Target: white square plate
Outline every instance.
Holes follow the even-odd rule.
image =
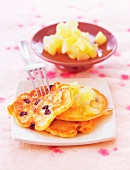
[[[14,140],[20,141],[26,143],[41,145],[49,145],[60,146],[75,145],[79,145],[96,143],[114,139],[116,136],[116,127],[115,114],[112,100],[107,82],[105,79],[91,78],[80,78],[74,79],[70,78],[72,79],[60,79],[60,82],[65,83],[67,83],[75,81],[79,82],[79,84],[85,86],[89,86],[98,90],[106,96],[109,102],[109,108],[113,108],[113,114],[100,118],[98,122],[96,122],[96,126],[94,130],[91,133],[87,134],[79,134],[73,138],[63,138],[55,136],[43,131],[44,132],[39,132],[32,130],[28,128],[23,128],[18,125],[15,121],[13,117],[12,120],[12,136]],[[23,80],[25,81],[20,81],[17,86],[15,97],[21,94],[22,93],[28,92],[33,89],[32,83],[29,81]],[[54,82],[59,81],[58,79],[54,79],[50,81],[50,84],[53,84]]]

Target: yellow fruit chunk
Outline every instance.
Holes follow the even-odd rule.
[[[73,43],[67,52],[68,56],[73,59],[76,59],[78,55],[79,55],[81,51],[77,45],[76,43]]]
[[[85,105],[90,103],[90,101],[95,99],[95,92],[89,87],[84,87],[86,88],[81,88],[79,91],[79,93],[81,97],[82,103]]]
[[[95,114],[99,114],[98,109],[96,108],[91,107],[90,105],[86,105],[85,108],[85,113],[84,111],[85,115],[92,115],[90,116],[94,115],[95,117]]]
[[[80,40],[78,41],[73,44],[72,45],[70,49],[69,49],[67,53],[70,58],[80,60],[86,60],[90,58],[90,57],[85,51],[86,48],[85,44],[81,43],[80,44]],[[84,48],[85,48],[84,50],[80,50]]]
[[[82,60],[89,59],[91,56],[91,58],[95,58],[97,55],[97,47],[95,43],[95,45],[89,44],[91,43],[87,41],[82,38],[79,38],[77,42],[76,43],[76,44],[80,50],[80,53],[77,53],[77,58],[78,60]]]
[[[90,39],[90,35],[88,32],[84,32],[79,29],[78,26],[78,22],[74,21],[75,20],[71,20],[67,22],[62,22],[56,25],[56,32],[54,35],[46,36],[43,38],[44,48],[46,51],[52,55],[54,55],[57,53],[66,54],[72,59],[83,60],[87,60],[91,58],[95,58],[97,55],[98,45],[101,45],[107,41],[107,39],[105,35],[100,31],[99,31],[95,37],[94,42],[93,44]]]
[[[70,83],[71,87],[74,88],[74,95],[78,94],[80,89],[80,86],[78,82],[74,81],[75,82]]]
[[[78,83],[77,82],[73,82],[72,84],[71,82],[71,86],[75,89],[74,92],[75,90],[74,97],[74,101],[72,107],[87,107],[87,105],[89,105],[91,100],[95,100],[95,92],[89,87],[80,87]]]
[[[91,58],[95,58],[97,55],[98,45],[96,44],[92,44],[92,49],[91,47],[87,53],[88,53],[88,54]]]
[[[83,51],[84,51],[88,43],[88,42],[84,40],[84,39],[80,37],[77,41],[76,44],[82,52]]]
[[[62,53],[66,53],[71,47],[73,43],[75,43],[77,41],[77,37],[75,36],[71,36],[67,38],[63,41],[62,46]]]
[[[70,28],[76,27],[74,28],[78,27],[78,22],[77,22],[74,20],[70,20],[66,22],[66,25]]]
[[[81,98],[82,97],[78,94],[77,93],[74,97],[74,99],[73,103],[71,107],[74,107],[72,108],[77,107],[82,107],[83,105]]]
[[[71,36],[76,36],[78,37],[76,38],[81,37],[81,31],[77,28],[73,27],[72,29],[71,27]]]
[[[55,55],[57,51],[59,51],[61,49],[62,43],[60,39],[58,39],[56,35],[52,35],[50,36],[45,36],[44,38],[44,42],[43,40],[44,44],[44,49],[50,53],[51,55]]]
[[[90,58],[90,56],[89,55],[84,53],[85,52],[82,52],[78,54],[77,59],[78,60],[82,61],[80,60],[86,60]]]
[[[90,37],[88,32],[81,32],[81,37],[85,39],[86,41],[90,42]]]
[[[67,23],[59,23],[56,28],[56,31],[59,38],[63,39],[68,37],[71,36],[71,32],[70,28],[65,24]]]
[[[95,37],[94,42],[98,44],[98,45],[102,45],[103,44],[107,41],[107,38],[100,30]]]

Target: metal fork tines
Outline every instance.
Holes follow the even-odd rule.
[[[50,91],[48,79],[46,72],[44,63],[41,62],[37,63],[32,63],[31,60],[30,55],[28,50],[27,45],[25,40],[20,40],[18,43],[19,48],[21,53],[21,55],[27,65],[26,65],[25,69],[27,72],[29,76],[30,80],[31,80],[37,95],[38,95],[38,88],[41,95],[43,95],[43,90],[41,89],[44,89],[44,93],[45,95],[47,91]]]
[[[37,90],[38,88],[41,94],[42,96],[43,94],[42,88],[44,90],[44,94],[46,94],[46,90],[45,86],[47,86],[48,90],[50,89],[49,86],[49,84],[46,72],[44,63],[30,63],[32,64],[28,64],[25,69],[27,72],[31,81],[32,81],[33,86],[38,96],[38,94]]]

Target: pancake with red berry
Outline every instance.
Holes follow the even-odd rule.
[[[35,92],[33,91],[29,92],[31,93],[26,93],[22,94],[16,98],[14,102],[10,105],[7,107],[9,114],[10,114],[14,117],[19,125],[23,127],[29,127],[38,131],[41,131],[46,129],[54,119],[56,116],[60,114],[66,110],[72,105],[74,98],[74,93],[73,88],[69,87],[71,86],[66,84],[61,84],[60,87],[56,88],[56,87],[58,83],[55,83],[53,89],[45,95],[41,96],[37,96]]]
[[[54,85],[50,86],[50,90],[49,92],[46,86],[42,89],[43,94],[42,97],[38,87],[36,90],[38,91],[33,90],[28,93],[24,93],[18,96],[12,104],[7,107],[8,111],[15,119],[18,124],[23,127],[28,127],[35,130],[40,131],[44,130],[52,134],[57,136],[69,138],[70,137],[74,137],[78,132],[87,133],[91,132],[94,127],[94,123],[97,117],[102,116],[107,114],[108,115],[112,113],[112,109],[108,109],[108,102],[106,97],[101,93],[97,90],[89,87],[82,87],[76,82],[71,83],[67,84],[63,84],[57,81]],[[44,90],[45,87],[45,92]]]

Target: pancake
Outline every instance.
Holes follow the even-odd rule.
[[[106,107],[108,107],[108,101],[106,97],[101,93],[98,90],[94,89],[93,90],[95,91],[96,97],[95,95],[95,100],[91,100],[89,105],[83,106],[85,107],[79,107],[81,106],[77,107],[73,106],[68,109],[64,112],[57,116],[56,119],[60,120],[73,121],[85,121],[97,118],[98,117],[103,115],[107,115],[111,114],[113,110]]]
[[[84,134],[89,133],[93,130],[95,126],[94,121],[95,123],[95,119],[92,120],[84,121],[79,122],[78,125],[78,131],[84,133]]]
[[[52,123],[51,121],[51,124],[44,130],[52,134],[53,135],[57,136],[64,137],[68,138],[76,136],[76,135],[78,131],[77,130],[78,126],[78,122],[74,122],[59,120],[54,119]]]
[[[9,114],[13,116],[18,124],[22,127],[33,129],[40,131],[46,131],[54,135],[62,137],[69,138],[73,137],[77,135],[77,133],[88,133],[92,131],[94,127],[95,118],[105,115],[108,115],[112,113],[112,109],[108,109],[108,102],[106,97],[96,89],[92,89],[89,87],[82,87],[76,82],[68,84],[63,84],[57,81],[54,85],[50,85],[50,92],[45,85],[42,89],[42,96],[38,87],[35,92],[35,90],[31,90],[30,92],[21,94],[16,98],[14,102],[7,107]],[[76,96],[81,96],[77,98]]]
[[[43,96],[37,96],[35,92],[33,91],[29,92],[31,93],[26,93],[22,94],[16,98],[14,102],[10,105],[7,107],[9,114],[10,114],[14,117],[18,124],[23,127],[29,127],[36,130],[41,131],[47,128],[57,115],[60,114],[66,110],[72,105],[74,97],[74,93],[72,88],[68,85],[64,84],[60,85],[60,86],[58,89],[54,90],[55,86],[57,86],[57,84],[54,84],[53,90],[52,90],[47,94]]]
[[[51,133],[53,135],[65,138],[70,138],[76,136],[78,132],[87,133],[91,132],[93,130],[94,126],[94,120],[85,121],[81,122],[73,121],[68,121],[58,120],[54,119],[49,126],[49,128],[48,126],[46,130],[45,128],[45,131]]]

